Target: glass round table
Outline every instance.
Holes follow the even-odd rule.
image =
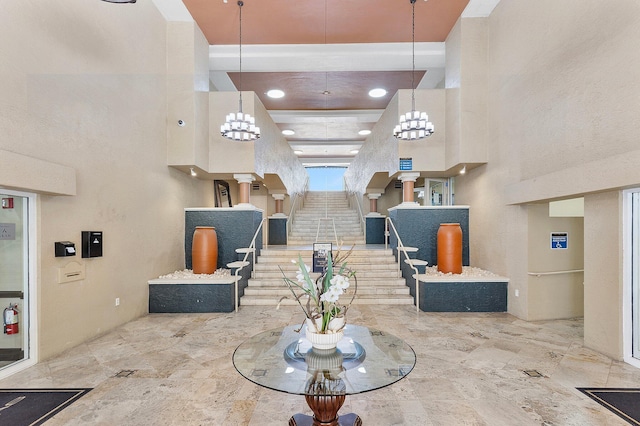
[[[410,373],[415,365],[416,358],[413,349],[401,339],[383,331],[348,324],[345,328],[344,338],[338,343],[337,348],[324,350],[312,348],[310,342],[292,326],[265,331],[250,338],[238,346],[233,355],[233,362],[236,369],[243,377],[260,386],[274,390],[304,396],[314,415],[295,414],[289,421],[289,426],[318,425],[361,425],[361,419],[354,413],[338,416],[338,411],[344,403],[346,396],[376,390],[395,383]]]

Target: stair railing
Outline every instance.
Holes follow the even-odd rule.
[[[306,192],[299,194],[297,193],[293,195],[293,201],[291,207],[291,209],[286,222],[286,228],[287,240],[288,240],[293,228],[292,225],[296,212],[302,207],[304,203],[304,199],[306,196]]]
[[[360,225],[365,237],[365,243],[366,241],[366,223],[365,218],[363,212],[363,208],[361,204],[361,200],[362,196],[357,192],[350,190],[346,179],[344,179],[344,186],[347,194],[347,198],[349,202],[349,205],[351,208],[354,200],[357,208]]]
[[[294,193],[292,197],[291,209],[286,222],[286,229],[287,241],[292,230],[292,225],[296,212],[304,206],[304,202],[306,195],[308,191],[309,181],[309,177],[307,176],[305,181],[304,190],[300,193]]]
[[[413,277],[415,280],[415,299],[417,312],[419,312],[419,283],[418,276],[419,272],[417,268],[413,265],[405,248],[390,217],[386,217],[385,221],[386,225],[385,234],[386,237],[389,235],[389,228],[393,231],[395,235],[397,240],[398,260],[398,278],[401,274],[401,258],[400,251],[404,254],[405,259],[408,260],[407,264],[412,268],[414,272]],[[385,249],[389,248],[388,247],[388,238],[385,239]]]
[[[316,236],[315,238],[315,242],[318,242],[318,240],[320,229],[320,225],[322,221],[331,221],[333,227],[334,239],[337,247],[338,245],[339,247],[339,243],[336,230],[334,218],[330,218],[326,217],[324,218],[319,218],[318,221]],[[326,236],[326,231],[325,234]]]
[[[238,276],[239,272],[245,267],[250,264],[251,266],[251,271],[250,276],[253,278],[256,259],[256,241],[257,237],[261,231],[264,223],[267,221],[267,218],[263,218],[260,223],[251,241],[250,245],[243,258],[239,267],[235,270],[234,274],[235,278],[235,311],[238,312],[239,302],[239,295],[238,282],[240,278]],[[250,252],[252,255],[252,262],[247,261]]]

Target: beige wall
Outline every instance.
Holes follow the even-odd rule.
[[[486,162],[487,114],[487,46],[487,20],[482,18],[475,19],[462,19],[458,21],[448,36],[446,42],[446,70],[445,77],[446,97],[446,131],[445,170],[460,164]]]
[[[395,170],[399,168],[399,158],[412,158],[413,170],[445,171],[446,167],[445,162],[445,150],[446,126],[439,125],[433,135],[427,138],[414,141],[398,141],[398,155],[396,159]],[[432,90],[415,90],[415,97],[416,109],[420,111],[426,111],[429,116],[429,120],[434,123],[445,123],[445,89],[434,89]],[[411,111],[411,90],[398,90],[399,103],[398,112],[393,126],[386,129],[394,139],[391,131],[397,122],[399,114]]]
[[[547,273],[551,272],[583,270],[584,265],[584,221],[582,217],[549,217],[549,203],[527,205],[528,223],[528,266],[529,272]],[[528,276],[527,289],[527,321],[582,317],[584,302],[584,279],[582,271],[552,275]],[[553,232],[568,232],[568,240],[567,249],[551,249],[550,234]]]
[[[71,0],[63,3],[28,0],[7,0],[2,4],[0,49],[3,59],[0,63],[0,149],[53,163],[75,172],[75,196],[39,195],[38,275],[40,356],[44,359],[146,313],[148,305],[147,280],[184,267],[184,208],[212,204],[212,191],[209,184],[167,167],[167,23],[151,2],[139,2],[133,7],[97,1]],[[86,266],[86,280],[57,284],[57,270],[68,262],[65,258],[54,258],[54,241],[71,240],[80,248],[82,230],[104,231],[104,256],[92,259],[73,258]],[[11,186],[37,190],[39,185],[25,179]],[[28,173],[50,173],[34,166]],[[120,297],[120,307],[114,307],[115,297]]]
[[[622,195],[618,190],[609,192],[585,196],[585,215],[584,224],[585,246],[584,303],[584,337],[585,345],[616,359],[622,359],[622,239],[621,235]]]
[[[167,159],[169,165],[182,166],[196,166],[203,170],[208,170],[209,146],[208,136],[209,132],[209,81],[207,60],[209,47],[204,36],[194,21],[167,22],[167,25],[167,122],[167,134],[168,138]],[[184,122],[183,126],[178,125],[179,120]]]
[[[345,172],[344,177],[350,190],[362,194],[367,193],[367,187],[375,173],[386,172],[390,177],[399,169],[398,140],[393,136],[392,131],[399,118],[398,107],[399,91],[392,99],[364,143],[348,168]]]
[[[255,169],[255,141],[237,142],[232,142],[221,136],[220,127],[225,121],[226,115],[232,112],[238,112],[239,92],[210,92],[209,97],[209,158],[207,170],[219,173],[252,173]],[[253,92],[242,92],[243,112],[255,116],[255,101]]]
[[[403,202],[403,192],[402,188],[395,188],[395,179],[388,184],[383,193],[377,202],[378,212],[383,215],[388,216],[388,209],[397,206]],[[365,211],[369,212],[369,200],[365,195],[365,204],[363,204]]]
[[[488,47],[487,164],[471,171],[456,180],[456,202],[470,205],[471,264],[510,277],[509,312],[524,318],[528,316],[527,291],[521,291],[519,299],[513,296],[514,288],[527,288],[528,242],[528,216],[526,203],[585,195],[584,315],[586,344],[613,357],[621,357],[621,332],[620,261],[603,268],[603,257],[617,256],[621,240],[619,231],[621,220],[617,190],[640,185],[639,151],[635,121],[640,93],[640,52],[635,46],[640,38],[640,4],[632,0],[619,0],[614,8],[599,0],[571,0],[562,2],[536,1],[500,2],[487,21]],[[598,208],[589,208],[589,197],[596,197]],[[606,195],[587,195],[603,191],[612,191]]]

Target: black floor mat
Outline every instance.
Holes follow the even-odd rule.
[[[35,426],[40,425],[91,390],[91,388],[79,388],[77,389],[0,389],[0,424],[5,424],[15,426]]]
[[[633,425],[640,426],[640,388],[576,388],[592,399],[605,407]]]

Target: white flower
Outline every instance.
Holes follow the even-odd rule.
[[[350,285],[348,277],[346,277],[342,275],[335,275],[330,281],[333,287],[334,286],[338,287],[339,289],[343,291],[347,289]]]
[[[300,284],[307,284],[307,282],[305,278],[305,275],[301,268],[301,266],[300,265],[296,276],[296,278]],[[305,264],[304,266],[306,270],[306,271],[307,276],[310,271],[311,270],[309,266]]]
[[[326,302],[332,303],[336,303],[338,300],[339,296],[343,293],[342,289],[339,288],[333,285],[331,286],[330,286],[328,290],[321,295],[320,300]]]

